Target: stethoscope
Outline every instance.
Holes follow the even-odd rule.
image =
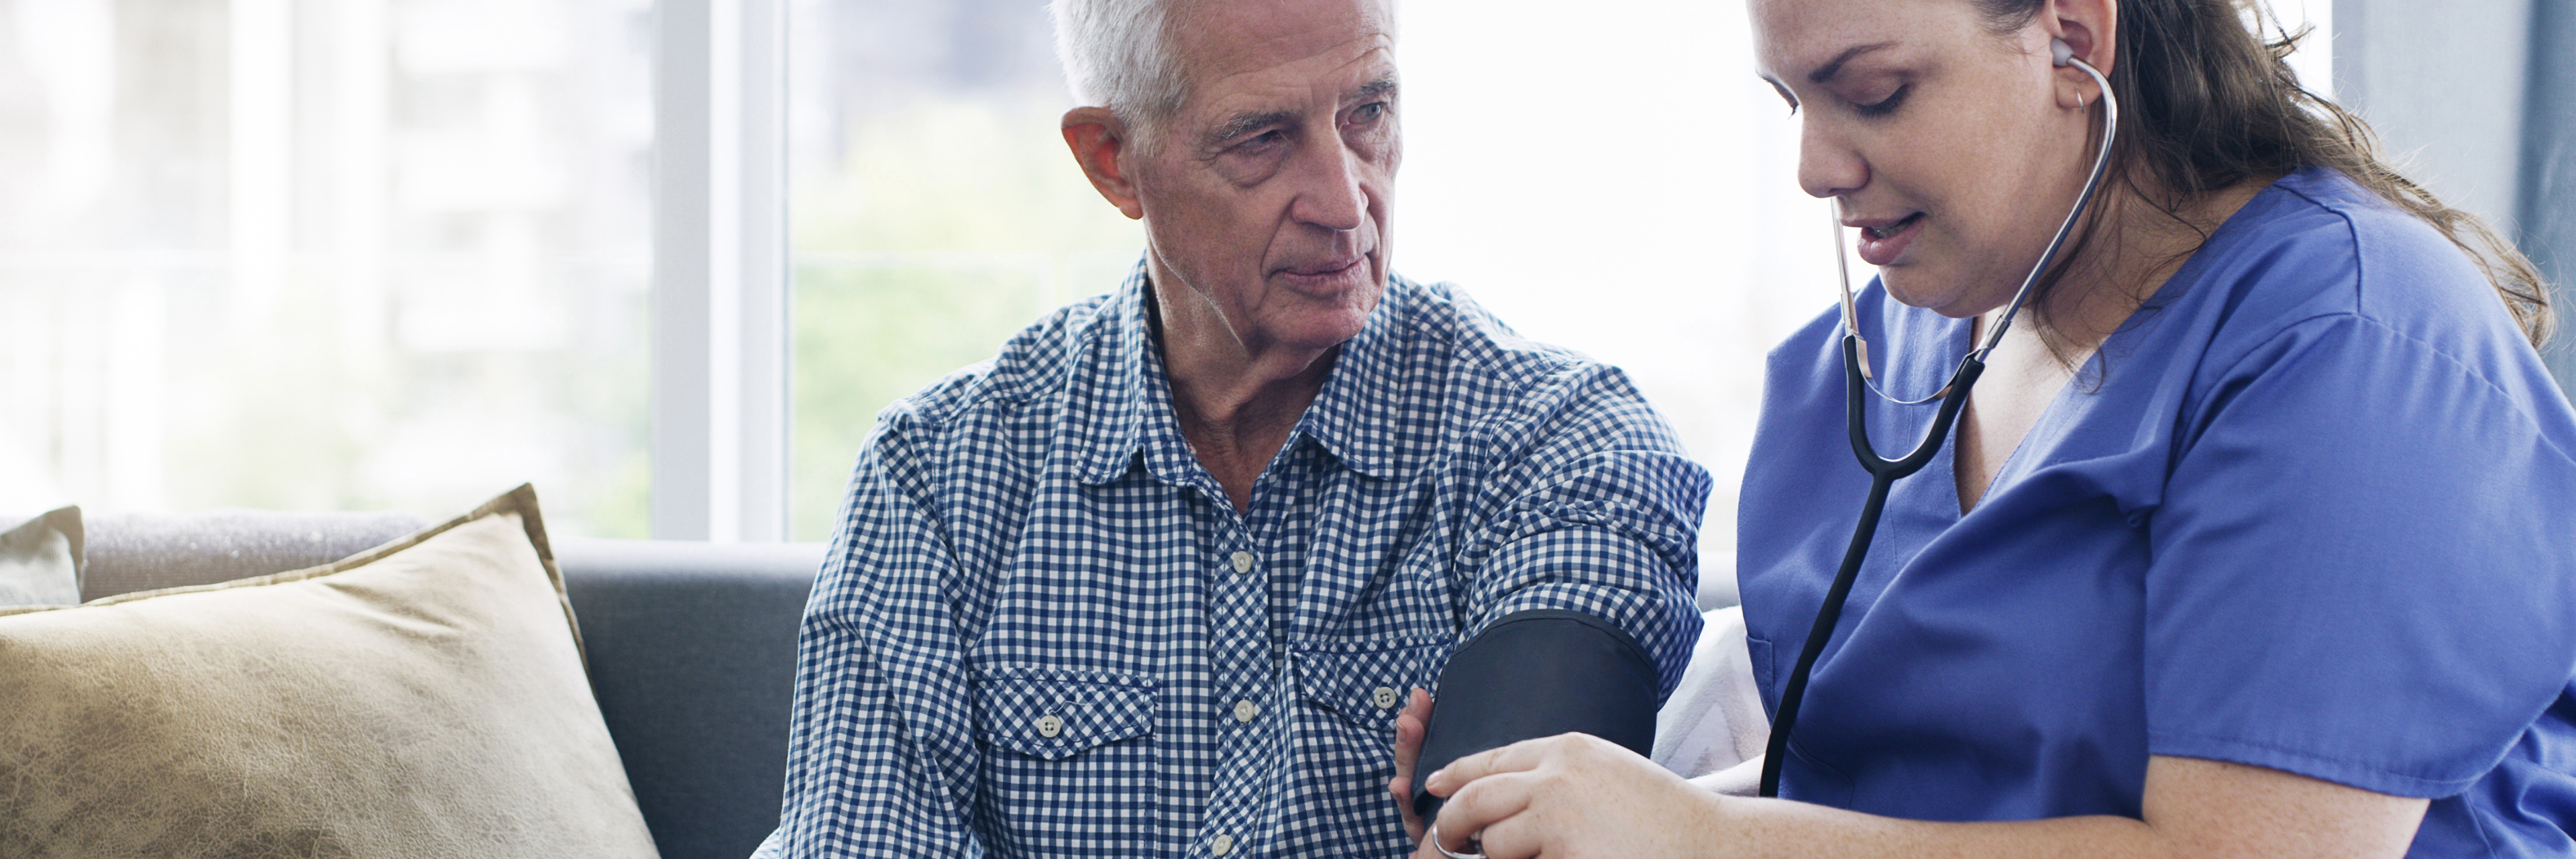
[[[1817,614],[1793,670],[1781,692],[1761,771],[1760,796],[1776,798],[1788,743],[1813,668],[1839,620],[1843,605],[1858,575],[1894,481],[1918,472],[1938,454],[1985,365],[1983,359],[1996,347],[2098,188],[2112,149],[2118,118],[2118,103],[2105,76],[2076,57],[2066,41],[2052,39],[2053,65],[2077,68],[2091,76],[2100,88],[2103,107],[2102,138],[2097,156],[2081,194],[1983,343],[1965,355],[1944,388],[1917,400],[1902,400],[1877,389],[1869,366],[1866,342],[1860,335],[1839,220],[1835,224],[1837,258],[1842,274],[1841,308],[1844,336],[1841,343],[1847,390],[1847,423],[1850,443],[1861,464],[1873,478],[1846,554]],[[1910,453],[1894,460],[1880,456],[1869,438],[1865,413],[1864,389],[1898,405],[1918,405],[1939,400],[1932,427]]]

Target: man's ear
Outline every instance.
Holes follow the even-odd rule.
[[[1122,163],[1121,156],[1128,152],[1130,141],[1127,127],[1112,111],[1102,107],[1079,107],[1067,112],[1062,118],[1061,133],[1075,159],[1097,191],[1130,219],[1141,219],[1143,213],[1134,179]]]

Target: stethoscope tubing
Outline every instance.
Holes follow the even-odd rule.
[[[1932,426],[1913,451],[1898,459],[1886,459],[1877,454],[1869,439],[1865,412],[1864,381],[1859,374],[1858,338],[1847,335],[1843,340],[1847,389],[1847,414],[1851,445],[1872,479],[1862,511],[1842,561],[1816,615],[1780,699],[1761,771],[1760,796],[1776,797],[1792,728],[1796,721],[1813,668],[1836,626],[1867,553],[1894,481],[1920,471],[1938,454],[1984,365],[1974,353],[1964,360],[1941,400]]]
[[[1879,455],[1868,434],[1865,393],[1873,391],[1866,369],[1865,342],[1860,337],[1846,272],[1843,303],[1845,330],[1841,345],[1845,373],[1847,421],[1850,443],[1859,462],[1871,476],[1870,487],[1850,542],[1807,635],[1776,707],[1761,772],[1759,796],[1776,797],[1791,738],[1815,664],[1829,641],[1864,562],[1894,481],[1921,471],[1940,452],[1985,365],[1983,359],[1995,347],[2089,205],[2105,173],[2117,129],[2118,104],[2105,75],[2068,53],[2060,53],[2060,61],[2088,73],[2099,84],[2104,112],[2103,137],[2093,165],[2078,198],[1983,344],[1974,344],[1937,396],[1940,404],[1931,425],[1912,451],[1894,460]],[[1930,400],[1908,401],[1890,399],[1903,406]]]

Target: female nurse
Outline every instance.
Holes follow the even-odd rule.
[[[2576,417],[2534,353],[2549,315],[2529,262],[2383,164],[2358,120],[2306,93],[2232,0],[1751,0],[1759,64],[1804,124],[1799,179],[1809,194],[1831,198],[1879,277],[1857,300],[1879,387],[1897,398],[1932,394],[2006,304],[2080,190],[2097,146],[2102,99],[2090,75],[2051,63],[2053,38],[2107,75],[2122,110],[2109,176],[2049,278],[1991,357],[1947,451],[1920,474],[1896,483],[1870,553],[1811,678],[1775,800],[1709,794],[1616,745],[1573,734],[1464,757],[1430,778],[1442,847],[1494,856],[2511,857],[2576,854],[2576,460]],[[1741,506],[1739,574],[1754,680],[1773,709],[1848,541],[1869,482],[1847,442],[1839,313],[1826,313],[1775,350]],[[1921,437],[1934,410],[1868,398],[1867,420],[1887,455]],[[1400,731],[1410,746],[1424,715],[1419,700]]]

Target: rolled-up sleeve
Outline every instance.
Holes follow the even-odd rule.
[[[1698,577],[1697,534],[1711,484],[1706,470],[1685,456],[1671,429],[1617,368],[1588,363],[1569,364],[1477,430],[1489,440],[1485,483],[1477,502],[1483,513],[1460,553],[1459,569],[1469,582],[1462,591],[1463,642],[1494,621],[1522,610],[1570,609],[1610,620],[1636,638],[1657,664],[1659,700],[1671,693],[1686,664],[1703,620],[1694,602]]]

